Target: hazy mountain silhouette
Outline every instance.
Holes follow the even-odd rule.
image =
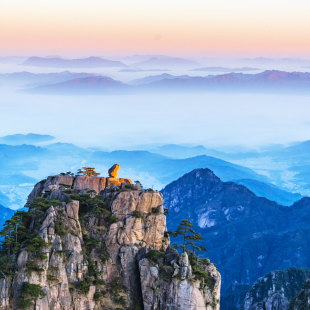
[[[115,61],[103,59],[99,57],[95,57],[93,56],[88,58],[78,59],[72,59],[52,58],[34,57],[36,56],[27,59],[22,65],[29,66],[43,67],[64,68],[84,68],[107,67],[126,67],[126,65],[119,61]]]
[[[34,144],[46,141],[49,141],[54,139],[54,137],[50,135],[45,135],[29,133],[30,134],[19,134],[9,135],[2,137],[0,137],[0,143],[2,143],[12,145],[30,144]]]
[[[216,72],[226,72],[243,71],[250,71],[261,70],[257,68],[244,67],[240,68],[236,68],[218,67],[201,67],[203,68],[198,68],[190,70],[191,71],[199,71]]]
[[[131,86],[121,82],[112,79],[108,77],[91,76],[93,77],[80,78],[60,83],[41,86],[31,89],[24,91],[31,93],[51,94],[72,95],[83,94],[87,95],[92,94],[101,94],[99,95],[108,94],[120,94],[127,93],[131,90]]]

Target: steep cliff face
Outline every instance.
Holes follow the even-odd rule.
[[[302,268],[298,269],[296,267],[292,267],[282,271],[273,271],[257,281],[247,293],[241,310],[258,310],[262,309],[271,310],[288,310],[290,302],[300,290],[310,273],[309,269]]]
[[[213,264],[200,260],[185,253],[181,255],[171,247],[167,231],[161,192],[141,191],[139,187],[132,185],[130,180],[122,179],[81,176],[77,177],[63,176],[59,175],[47,178],[36,185],[29,196],[27,204],[29,211],[23,215],[24,235],[18,236],[21,240],[19,247],[14,249],[13,253],[4,268],[6,276],[0,279],[0,309],[34,309],[38,310],[57,309],[69,310],[114,309],[152,310],[201,309],[212,310],[219,309],[219,305],[221,277]],[[194,272],[198,262],[200,273]]]
[[[309,310],[310,308],[310,276],[305,283],[303,285],[300,291],[290,303],[289,308],[289,310]]]

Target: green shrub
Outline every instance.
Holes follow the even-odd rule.
[[[36,256],[40,257],[43,255],[46,259],[46,255],[43,254],[41,250],[42,247],[46,247],[49,245],[40,237],[35,237],[30,240],[29,241],[30,245],[26,248],[28,252],[35,253],[36,255]]]
[[[159,269],[159,278],[165,281],[166,282],[170,283],[172,279],[172,276],[174,271],[172,267],[160,266]]]
[[[94,282],[95,285],[104,285],[107,283],[102,279],[96,279]]]
[[[106,216],[111,214],[111,212],[106,209],[104,208],[106,207],[97,207],[94,212],[94,215],[97,217],[101,215],[102,216]]]
[[[43,272],[44,272],[44,269],[33,261],[28,261],[26,264],[26,268],[28,271]]]
[[[56,220],[55,223],[55,233],[61,237],[63,237],[66,233],[66,231],[64,227],[64,222],[61,220]]]
[[[119,305],[125,306],[127,303],[126,299],[122,296],[120,298],[116,300],[116,303],[121,304]]]
[[[160,214],[159,210],[155,207],[153,207],[152,210],[152,214],[158,215],[159,214]]]
[[[77,283],[76,286],[79,291],[84,294],[87,294],[89,290],[89,286],[92,284],[90,279],[88,278],[84,279],[84,280]]]
[[[42,298],[46,296],[46,294],[43,290],[41,286],[36,284],[31,284],[28,282],[23,282],[22,293],[20,297],[19,298],[20,304],[20,308],[24,310],[32,306],[33,306],[34,303],[32,302],[34,301],[38,298]]]
[[[118,278],[115,278],[111,281],[109,287],[110,285],[110,291],[114,294],[115,294],[124,290],[124,287],[122,283],[121,282],[122,279],[120,277],[116,277]]]
[[[142,213],[136,210],[134,212],[133,210],[132,216],[136,218],[140,218],[143,219],[144,217]]]
[[[155,262],[157,262],[158,259],[164,257],[164,254],[157,250],[151,250],[144,256],[147,258]]]
[[[193,272],[194,275],[196,279],[203,280],[201,279],[205,280],[206,283],[210,282],[209,281],[209,274],[206,272],[199,270],[197,270]]]
[[[64,188],[63,193],[68,194],[72,194],[72,189],[65,189]]]
[[[113,216],[112,216],[108,218],[107,221],[109,225],[113,224],[118,222],[118,218]]]

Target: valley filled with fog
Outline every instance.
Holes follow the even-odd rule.
[[[227,85],[201,92],[205,84],[199,84],[199,88],[189,88],[184,90],[182,86],[170,92],[168,83],[162,88],[157,88],[157,84],[186,80],[186,85],[192,85],[201,79],[222,78],[230,74],[230,69],[239,69],[234,78],[244,80],[254,77],[260,82],[266,72],[269,81],[288,79],[284,70],[291,72],[299,71],[303,82],[308,81],[306,61],[285,59],[281,60],[251,59],[235,60],[187,60],[173,59],[174,62],[183,62],[179,67],[165,58],[161,67],[145,68],[151,63],[140,55],[132,58],[116,58],[112,61],[128,61],[123,67],[57,68],[32,65],[21,65],[27,58],[0,61],[1,118],[0,136],[34,133],[51,135],[53,140],[23,143],[36,146],[25,151],[21,146],[13,146],[3,141],[2,148],[0,191],[0,204],[15,209],[22,207],[33,184],[49,175],[67,171],[75,171],[83,165],[95,166],[103,176],[115,160],[122,164],[121,176],[140,180],[146,188],[151,187],[160,190],[169,183],[196,168],[211,168],[224,181],[235,181],[250,187],[258,195],[276,199],[286,192],[290,197],[278,202],[289,205],[302,196],[310,194],[310,174],[305,156],[309,146],[299,143],[309,140],[310,133],[309,112],[310,95],[295,88],[295,76],[274,90],[245,88],[227,89]],[[46,85],[61,85],[62,89],[68,86],[67,82],[94,79],[101,77],[103,85],[112,83],[116,93],[92,93],[92,87],[85,94],[77,94],[81,86],[73,84],[77,92],[59,93],[34,93],[28,91]],[[147,87],[156,84],[154,89],[146,88],[138,92],[126,92],[127,87]],[[152,59],[157,66],[163,58]],[[142,69],[130,64],[139,61]],[[223,168],[235,164],[228,173]],[[264,184],[278,187],[265,189]],[[292,92],[285,91],[292,86]],[[214,158],[222,161],[212,162]],[[298,150],[291,150],[295,145]]]

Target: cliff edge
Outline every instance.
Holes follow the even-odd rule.
[[[21,212],[16,215],[14,224],[6,240],[14,234],[13,243],[3,243],[2,249],[3,275],[0,275],[0,310],[19,309],[27,309],[46,310],[50,309],[77,310],[107,309],[184,310],[194,309],[219,310],[221,277],[214,265],[205,259],[199,259],[194,255],[185,253],[180,254],[170,245],[163,205],[162,194],[151,190],[143,191],[139,184],[133,185],[130,180],[124,179],[83,176],[55,175],[36,184],[27,201],[28,212]],[[18,232],[14,235],[15,228]]]

